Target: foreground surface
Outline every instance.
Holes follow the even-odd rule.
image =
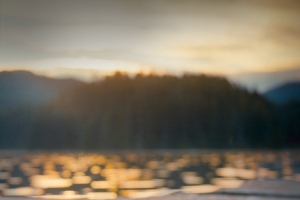
[[[170,151],[116,152],[89,153],[67,152],[52,153],[46,152],[29,152],[1,151],[0,156],[0,188],[2,199],[119,199],[138,198],[159,199],[242,199],[300,199],[300,160],[298,151],[189,151]]]
[[[163,195],[167,193],[156,193],[157,196],[141,198],[136,197],[135,199],[156,200],[293,200],[300,199],[300,182],[281,180],[256,180],[247,182],[239,188],[229,189],[222,189],[215,192],[211,194],[190,194],[178,192],[173,193],[168,195]],[[33,198],[27,197],[3,197],[2,200],[14,200],[12,199],[21,200],[28,200],[51,199],[75,199],[86,200],[90,198],[84,197],[73,197],[71,196],[62,198],[64,197],[51,197],[37,197]],[[127,197],[117,197],[116,200],[127,200],[132,199]],[[95,199],[105,199],[107,198],[102,198],[92,198]]]

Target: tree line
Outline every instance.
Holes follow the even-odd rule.
[[[162,76],[137,74],[133,79],[126,74],[117,72],[112,76],[108,76],[104,80],[79,86],[62,94],[58,98],[44,104],[36,106],[21,105],[17,107],[2,109],[0,113],[0,148],[56,149],[169,149],[192,148],[278,148],[288,146],[299,137],[299,126],[295,125],[295,130],[287,131],[291,122],[287,117],[295,118],[292,114],[282,118],[284,108],[279,108],[273,105],[259,94],[228,82],[225,78],[202,75],[185,75],[181,77],[166,75]]]

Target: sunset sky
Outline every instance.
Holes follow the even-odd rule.
[[[73,77],[88,81],[112,73],[117,70],[124,71],[133,74],[137,72],[180,75],[184,73],[202,73],[226,76],[254,87],[259,90],[264,90],[279,80],[285,81],[300,80],[300,1],[294,0],[211,0],[206,1],[194,0],[122,0],[118,1],[66,0],[1,0],[0,46],[0,71],[22,69],[53,77]]]

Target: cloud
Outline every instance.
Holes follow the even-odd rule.
[[[298,26],[286,24],[279,24],[272,26],[266,30],[264,37],[265,40],[269,40],[275,43],[279,46],[282,46],[290,48],[293,47],[300,48],[300,21],[298,25]]]
[[[263,0],[265,1],[258,0],[254,0],[250,2],[255,6],[259,8],[264,8],[270,10],[270,9],[275,10],[286,11],[291,12],[298,12],[300,8],[300,2],[297,0]]]
[[[270,72],[264,72],[246,73],[238,74],[227,76],[232,82],[246,86],[250,89],[255,90],[256,90],[262,93],[265,92],[275,86],[280,85],[287,82],[298,81],[300,80],[300,63],[299,65],[294,67],[294,68],[289,69]]]
[[[15,64],[48,62],[54,67],[63,65],[65,59],[78,60],[83,58],[92,61],[128,62],[137,65],[149,66],[162,70],[179,73],[184,71],[201,72],[207,72],[234,73],[264,70],[277,64],[283,67],[299,63],[299,5],[299,1],[261,0],[248,1],[240,0],[214,0],[208,1],[192,0],[188,1],[174,0],[159,0],[143,1],[137,0],[117,1],[113,0],[105,1],[55,0],[51,1],[41,0],[1,0],[0,40],[1,40],[1,67]],[[84,64],[81,60],[82,68],[85,68]]]

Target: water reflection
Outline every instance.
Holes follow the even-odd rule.
[[[180,191],[187,193],[211,193],[223,188],[238,188],[248,180],[259,179],[283,179],[300,181],[300,153],[295,151],[287,152],[239,151],[223,152],[193,151],[185,152],[181,151],[159,152],[133,152],[79,153],[71,152],[63,153],[30,152],[25,153],[14,151],[1,151],[0,156],[0,190],[2,196],[28,196],[55,199],[114,199],[119,195],[132,198],[156,196],[161,196]]]

